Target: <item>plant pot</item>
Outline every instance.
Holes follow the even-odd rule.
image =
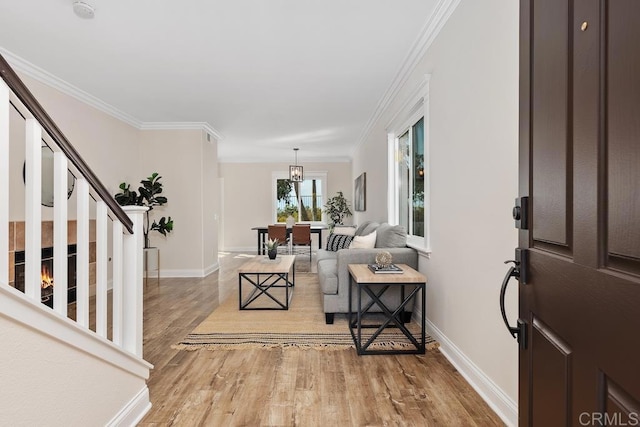
[[[277,249],[270,249],[272,250],[268,250],[268,255],[269,259],[273,260],[276,259],[277,253]]]
[[[151,247],[149,248],[144,248],[144,261],[145,271],[157,271],[159,267],[158,263],[159,259],[158,253],[159,249],[156,247]]]

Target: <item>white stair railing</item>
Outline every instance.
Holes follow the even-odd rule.
[[[4,59],[0,56],[0,190],[0,230],[8,230],[10,221],[9,208],[11,202],[9,172],[10,145],[20,143],[10,140],[11,108],[24,118],[25,150],[25,201],[24,212],[25,234],[25,273],[24,294],[11,286],[8,259],[9,247],[9,237],[6,231],[0,232],[0,295],[6,293],[19,298],[27,298],[40,309],[67,322],[73,322],[68,313],[68,277],[75,272],[76,278],[75,322],[88,333],[109,341],[123,350],[142,359],[142,326],[143,242],[142,225],[145,208],[132,208],[125,212],[113,199],[109,193]],[[44,144],[53,151],[53,185],[54,189],[53,224],[53,308],[48,307],[41,302],[42,282],[42,218],[41,193],[42,172],[41,157]],[[75,226],[77,272],[68,271],[68,255],[70,228]],[[69,217],[67,186],[68,173],[72,173],[76,179],[75,190],[76,209],[74,218]],[[91,296],[90,269],[92,224],[95,223],[95,301]],[[92,329],[90,313],[93,306],[95,313],[95,324]],[[111,325],[108,324],[109,308],[111,306]],[[112,292],[107,288],[111,277]]]
[[[62,286],[54,286],[54,310],[63,317],[67,317],[68,291],[68,264],[67,260],[68,254],[68,228],[67,213],[68,215],[67,203],[55,203],[54,216],[54,267],[56,283],[60,283]],[[66,158],[62,152],[56,152],[54,155],[54,200],[64,200],[67,196],[67,191],[66,187],[67,179],[67,168],[68,163]]]
[[[10,107],[9,100],[10,92],[7,84],[1,83],[0,86],[0,226],[8,226],[9,220],[9,154],[9,143],[10,133],[9,129],[10,115]],[[9,266],[8,262],[0,262],[0,286],[9,283]],[[0,232],[0,254],[9,254],[9,235],[5,232]]]
[[[30,118],[25,120],[26,137],[25,144],[26,148],[25,179],[26,187],[25,208],[25,293],[31,300],[40,300],[42,283],[41,274],[41,202],[41,144],[42,136],[41,127],[35,119]],[[5,155],[9,155],[8,151]]]

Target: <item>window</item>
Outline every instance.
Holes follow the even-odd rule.
[[[326,201],[325,195],[326,173],[306,173],[304,181],[300,182],[290,182],[286,173],[274,173],[274,222],[286,222],[287,217],[290,215],[298,222],[318,223],[324,221],[322,210]]]
[[[388,204],[389,222],[404,226],[408,232],[408,244],[419,249],[429,250],[428,237],[428,219],[429,215],[428,196],[428,156],[426,140],[427,121],[428,79],[425,79],[423,87],[418,91],[419,95],[408,102],[409,108],[402,109],[388,128],[389,158],[389,199]]]
[[[397,145],[396,149],[399,154],[396,168],[398,176],[398,213],[397,222],[408,230],[408,234],[425,238],[424,215],[424,173],[424,117],[422,117],[400,136],[397,140]]]

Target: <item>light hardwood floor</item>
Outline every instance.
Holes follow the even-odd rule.
[[[504,424],[438,350],[430,351],[425,355],[377,356],[358,357],[354,350],[329,351],[281,349],[238,351],[179,351],[171,348],[214,310],[224,298],[237,296],[237,268],[246,258],[239,254],[222,254],[220,271],[202,279],[161,279],[160,285],[151,280],[145,288],[144,337],[144,358],[155,366],[148,381],[153,407],[139,425],[146,426],[364,426],[490,426]]]

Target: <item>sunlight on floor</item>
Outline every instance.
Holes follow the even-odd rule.
[[[247,258],[252,258],[256,256],[255,254],[237,253],[234,255],[234,259]]]

